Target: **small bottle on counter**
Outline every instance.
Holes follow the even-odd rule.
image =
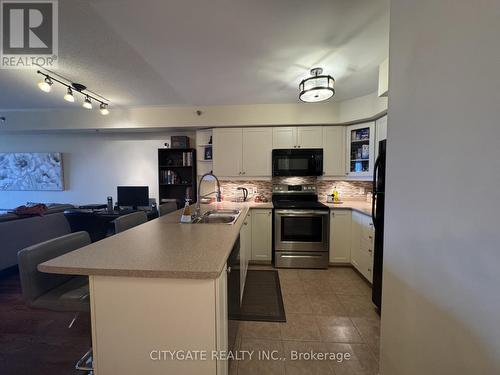
[[[338,203],[340,202],[340,198],[339,193],[336,188],[336,186],[334,186],[333,193],[332,192],[333,197],[333,201],[334,203]]]
[[[189,203],[189,199],[186,199],[185,205],[183,211],[180,221],[182,223],[191,223],[192,221],[191,211]]]

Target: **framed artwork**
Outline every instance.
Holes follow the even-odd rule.
[[[0,191],[64,191],[62,155],[59,151],[49,153],[0,153]]]
[[[204,160],[212,160],[212,147],[206,147],[204,151]]]

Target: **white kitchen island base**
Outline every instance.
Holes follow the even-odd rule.
[[[213,359],[212,353],[227,351],[227,275],[225,269],[217,279],[180,279],[101,276],[93,275],[89,276],[90,288],[94,375],[163,375],[167,374],[186,375],[223,375],[227,374],[227,361]],[[199,354],[198,359],[172,359],[172,355],[176,350],[180,357]],[[200,359],[202,353],[206,353],[206,359]]]

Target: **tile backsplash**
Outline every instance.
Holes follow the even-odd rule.
[[[353,181],[337,180],[335,181],[318,179],[314,177],[278,177],[271,180],[262,181],[256,180],[243,180],[221,181],[221,186],[223,189],[223,195],[225,200],[231,200],[242,197],[242,192],[237,190],[237,187],[244,187],[250,190],[257,191],[257,194],[264,196],[270,201],[271,197],[273,184],[287,184],[291,185],[298,184],[316,184],[318,191],[319,198],[322,202],[326,200],[326,195],[332,193],[334,186],[340,194],[341,199],[366,199],[366,194],[372,191],[372,183],[369,181]]]

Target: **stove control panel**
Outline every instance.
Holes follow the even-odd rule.
[[[295,185],[275,184],[277,185],[273,185],[273,193],[280,194],[292,193],[297,194],[297,193],[304,194],[316,194],[316,185],[310,184],[299,185]]]

